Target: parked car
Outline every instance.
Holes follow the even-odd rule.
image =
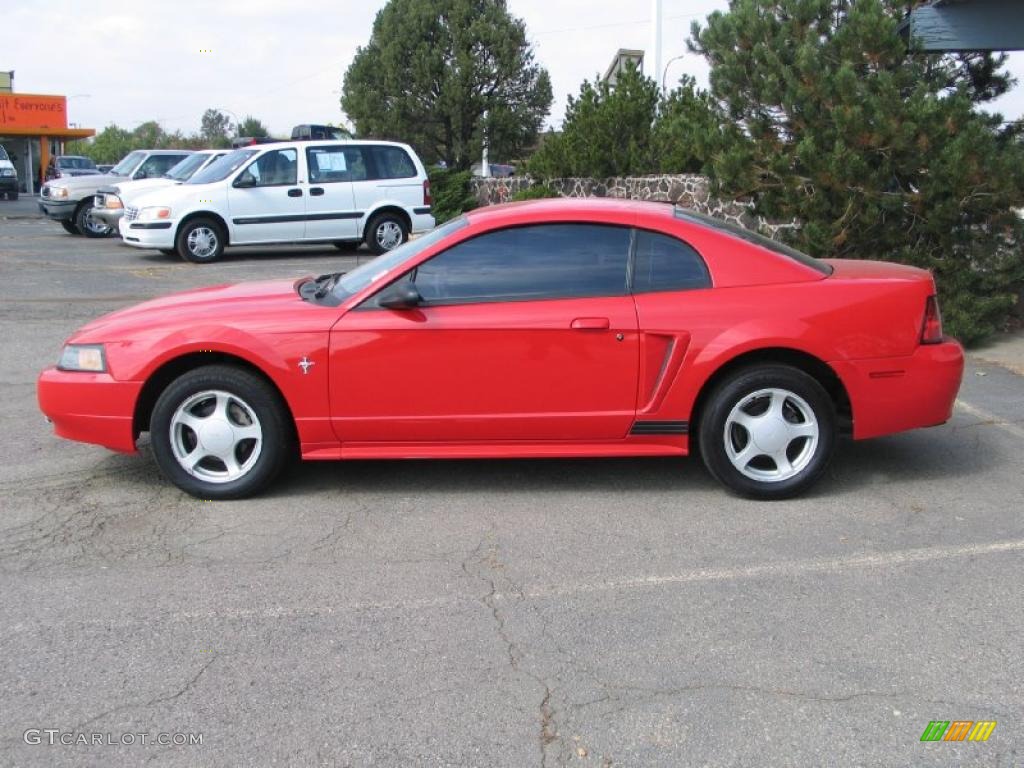
[[[9,200],[17,200],[19,195],[19,184],[17,172],[11,160],[4,147],[0,144],[0,195],[6,195]]]
[[[46,167],[44,174],[44,181],[56,179],[82,176],[97,175],[101,173],[93,161],[89,157],[70,155],[52,156]]]
[[[349,272],[304,278],[225,285],[167,296],[101,317],[69,337],[58,365],[41,373],[38,402],[60,436],[134,453],[139,434],[148,430],[158,467],[179,488],[202,499],[238,498],[264,489],[295,452],[305,459],[683,456],[698,448],[710,472],[735,493],[767,500],[802,493],[822,477],[841,433],[861,440],[948,421],[962,377],[963,353],[958,343],[943,336],[934,280],[925,270],[890,263],[816,259],[734,226],[660,203],[559,199],[480,208]]]
[[[514,176],[516,171],[515,166],[510,164],[490,163],[488,165],[489,176],[493,178],[505,178]],[[482,163],[476,163],[471,166],[471,172],[474,177],[482,178],[484,176]]]
[[[136,150],[124,157],[109,173],[58,179],[45,183],[41,189],[38,204],[43,214],[60,223],[69,234],[82,234],[89,237],[106,237],[114,231],[110,226],[92,216],[95,195],[99,188],[127,180],[159,178],[182,159],[193,152],[186,150]]]
[[[352,134],[346,129],[338,127],[325,125],[302,124],[293,127],[291,134],[291,140],[348,140],[353,138]]]
[[[217,159],[227,154],[228,150],[201,150],[186,156],[162,176],[142,179],[121,181],[116,184],[101,187],[94,197],[93,217],[116,231],[119,221],[123,214],[125,206],[130,204],[144,193],[159,188],[182,183]]]
[[[175,253],[196,264],[216,261],[229,246],[284,243],[333,243],[340,249],[352,249],[364,241],[378,254],[404,243],[411,233],[425,232],[433,227],[429,181],[421,161],[409,146],[390,142],[326,141],[266,144],[238,149],[213,163],[181,185],[150,191],[127,207],[118,227],[125,244]]]
[[[101,173],[106,174],[110,172],[115,166],[112,164],[97,164],[97,168]]]

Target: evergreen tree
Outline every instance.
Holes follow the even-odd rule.
[[[704,27],[694,23],[692,47],[710,62],[710,104],[719,117],[701,142],[708,148],[708,169],[721,195],[752,198],[759,213],[778,219],[797,218],[803,225],[793,234],[795,245],[817,256],[891,259],[933,269],[939,286],[947,328],[969,343],[993,331],[1013,304],[1011,286],[1024,278],[1020,247],[1021,223],[1012,208],[1024,204],[1024,159],[1016,127],[1001,128],[1001,117],[979,112],[975,107],[1005,90],[1011,81],[1001,69],[1002,59],[984,55],[941,56],[910,52],[895,30],[904,4],[891,0],[731,0],[729,12],[711,14]]]
[[[492,160],[511,160],[533,144],[553,98],[548,73],[536,63],[522,21],[510,15],[503,0],[391,0],[376,16],[370,41],[358,51],[344,78],[341,105],[360,137],[390,138],[411,143],[428,164],[443,160],[450,168],[465,169],[478,159],[486,136]]]

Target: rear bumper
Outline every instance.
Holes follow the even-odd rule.
[[[921,345],[912,355],[905,357],[836,361],[831,364],[845,384],[853,411],[853,438],[858,439],[871,438],[913,429],[938,425],[949,421],[961,383],[964,365],[964,354],[959,342],[950,339],[938,344]]]
[[[135,436],[133,430],[133,415],[135,404],[142,386],[142,382],[119,382],[107,374],[62,371],[52,367],[41,372],[37,384],[37,395],[41,412],[53,423],[55,432],[58,436],[73,440],[101,445],[116,451],[135,452]]]
[[[417,234],[429,231],[435,227],[435,220],[428,207],[414,208],[411,218],[411,234]]]

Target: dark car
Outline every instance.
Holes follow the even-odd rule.
[[[320,125],[304,124],[293,127],[291,134],[291,140],[345,140],[354,138],[348,130],[338,127],[326,125]]]
[[[89,175],[100,175],[100,171],[92,160],[83,156],[62,155],[52,157],[46,169],[44,179],[48,181],[53,179]]]

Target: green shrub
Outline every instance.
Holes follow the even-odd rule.
[[[478,202],[470,184],[473,175],[468,171],[458,171],[440,168],[431,168],[429,172],[433,202],[432,207],[432,213],[437,224],[441,224],[469,210],[478,207]]]
[[[560,197],[558,192],[546,184],[537,184],[530,187],[522,189],[511,196],[510,201],[521,201]]]

